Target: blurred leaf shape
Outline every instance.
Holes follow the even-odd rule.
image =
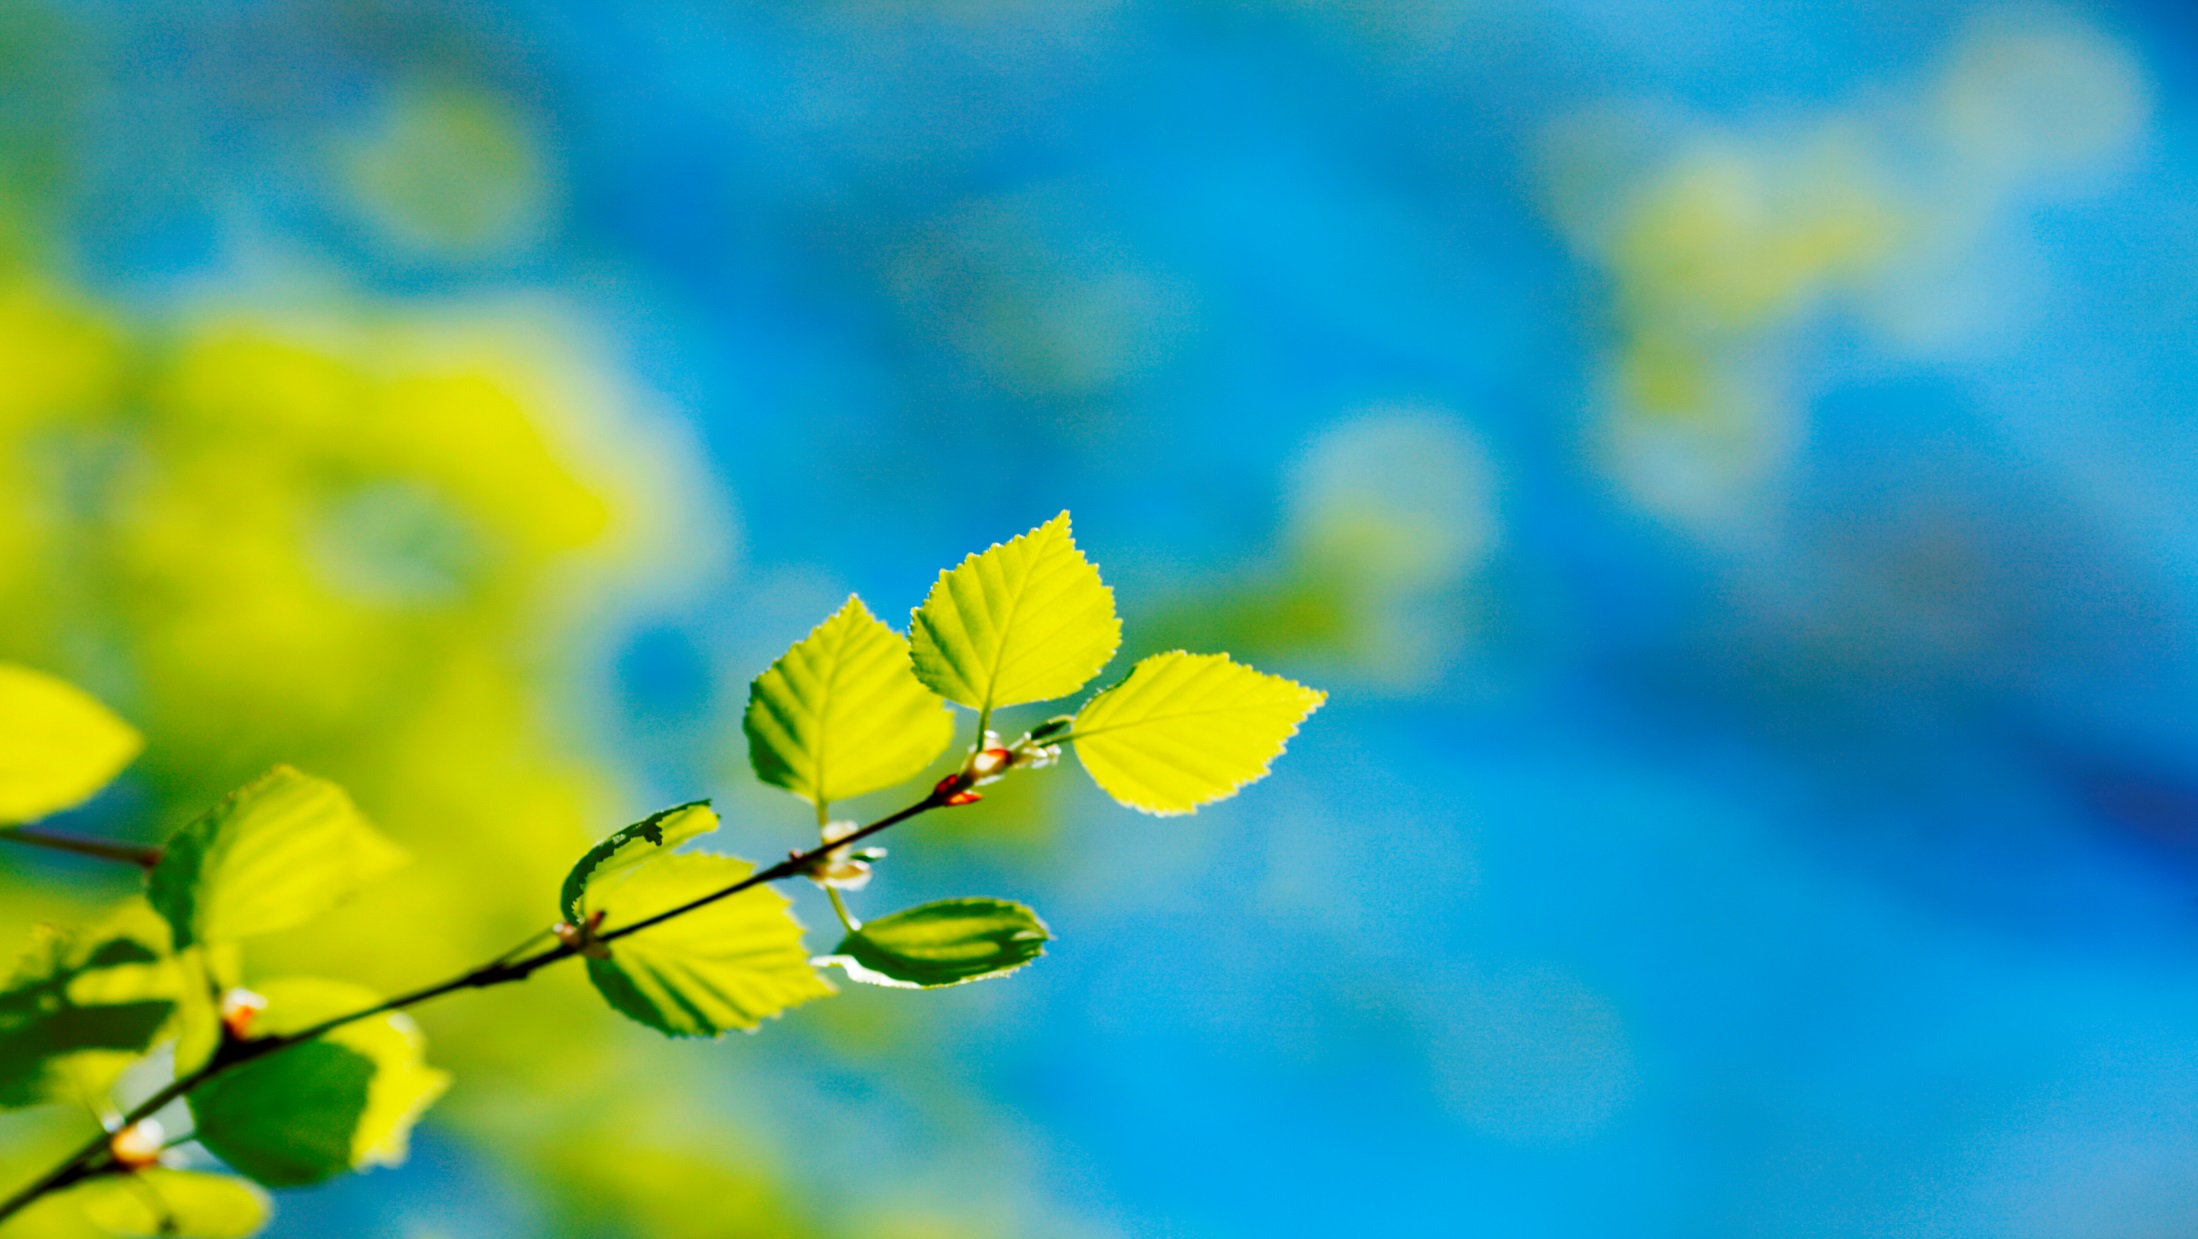
[[[452,605],[463,600],[469,584],[482,576],[479,563],[485,552],[479,533],[451,503],[431,488],[410,480],[368,482],[329,500],[310,544],[311,556],[321,576],[343,597],[394,606]]]
[[[336,785],[281,764],[231,795],[171,837],[149,879],[149,899],[171,925],[178,950],[200,942],[222,942],[286,929],[306,921],[404,862],[406,855],[369,825],[345,792]]]
[[[1287,520],[1275,551],[1226,571],[1204,571],[1139,617],[1137,655],[1179,648],[1229,650],[1233,656],[1255,662],[1284,659],[1387,691],[1418,692],[1434,688],[1483,633],[1498,599],[1473,579],[1489,562],[1500,540],[1494,467],[1486,449],[1461,419],[1436,406],[1412,403],[1370,405],[1322,431],[1302,447],[1290,471]]]
[[[56,677],[16,664],[0,663],[0,824],[28,822],[81,803],[110,782],[143,748],[142,736],[89,694]]]
[[[1758,528],[1780,496],[1772,484],[1801,458],[1810,409],[1794,381],[1798,328],[1831,312],[1851,316],[1896,353],[1935,358],[2007,329],[2030,299],[2007,283],[2003,230],[2042,199],[2087,192],[2141,140],[2157,103],[2141,62],[2126,44],[2078,19],[2013,6],[1978,13],[1934,75],[1760,133],[1688,124],[1676,131],[1652,110],[1605,106],[1553,128],[1547,173],[1551,210],[1577,247],[1609,272],[1617,342],[1603,365],[1599,462],[1650,511],[1700,530]]]
[[[916,676],[944,697],[987,714],[994,708],[1062,697],[1082,687],[1106,664],[1120,644],[1121,627],[1111,591],[1073,541],[1068,511],[1018,537],[968,557],[959,566],[943,572],[913,617],[910,634]]]
[[[480,90],[446,87],[402,92],[393,99],[377,131],[356,142],[346,154],[344,172],[360,213],[387,240],[409,250],[461,258],[506,248],[534,239],[543,226],[549,203],[549,173],[521,113],[507,101]]]
[[[913,318],[936,332],[987,378],[1021,397],[1040,417],[1051,414],[1057,429],[1086,432],[1109,420],[1078,413],[1075,407],[1167,361],[1198,321],[1192,287],[1137,255],[1135,246],[1087,216],[1084,197],[1062,184],[970,202],[920,228],[890,255],[885,285]]]
[[[953,715],[912,670],[909,642],[873,616],[858,597],[850,596],[841,609],[786,652],[752,684],[744,724],[753,768],[760,780],[790,791],[818,806],[903,782],[920,772],[953,741]]]
[[[50,924],[35,925],[30,943],[0,997],[0,1107],[19,1107],[72,1096],[94,1101],[131,1057],[146,1050],[168,1023],[184,986],[166,951],[167,929],[143,903],[133,899],[92,928],[75,933]]]
[[[718,492],[591,356],[586,326],[538,307],[336,301],[269,312],[227,303],[159,325],[43,281],[0,279],[0,656],[97,685],[90,668],[126,666],[131,695],[111,700],[150,740],[129,787],[146,820],[181,824],[279,759],[337,778],[390,830],[421,830],[418,879],[378,883],[309,931],[249,939],[266,976],[337,975],[392,985],[505,948],[513,918],[530,919],[589,841],[616,784],[612,769],[552,722],[550,654],[596,630],[573,622],[585,603],[628,598],[691,574],[719,551]],[[596,1096],[567,1087],[575,1072],[600,1069],[657,1106],[686,1097],[678,1083],[601,1065],[638,1051],[586,986],[513,986],[494,1004],[511,1018],[457,1022],[436,1053],[496,1062],[540,1109],[484,1135],[529,1176],[569,1144],[595,1149]],[[620,1163],[587,1180],[555,1180],[552,1210],[589,1191],[609,1231],[662,1234],[630,1218],[643,1193],[605,1185],[636,1173]],[[32,921],[26,871],[8,874],[23,927],[0,951],[11,958]],[[483,884],[479,874],[522,870],[533,882]]]
[[[406,1155],[411,1127],[450,1084],[449,1074],[425,1065],[425,1040],[412,1020],[401,1012],[389,1012],[338,1027],[316,1039],[249,1062],[212,1079],[189,1095],[198,1141],[232,1167],[267,1187],[305,1186],[357,1167],[399,1164]],[[369,1007],[381,1000],[373,991],[346,982],[294,977],[258,986],[268,1005],[256,1020],[255,1033],[272,1036],[299,1031],[330,1018]]]
[[[2019,9],[1989,14],[1971,24],[1940,79],[1929,89],[1935,122],[1949,148],[1988,176],[2011,179],[2083,168],[2128,147],[2142,132],[2157,105],[2142,62],[2132,48],[2104,32],[2050,13]]]
[[[1266,774],[1300,724],[1326,700],[1326,693],[1238,664],[1224,654],[1197,655],[1176,651],[1142,659],[1122,682],[1097,694],[1078,713],[1069,733],[1080,761],[1102,789],[1122,804],[1155,815],[1180,815],[1227,797]]]
[[[768,886],[757,886],[614,942],[609,959],[587,959],[588,977],[610,1005],[636,1021],[673,1036],[715,1036],[729,1029],[749,1029],[789,1008],[834,992],[811,965],[786,897]],[[629,869],[619,880],[590,887],[578,912],[588,917],[602,910],[609,929],[636,922],[722,890],[750,876],[754,867],[744,860],[712,854],[664,855]]]
[[[98,1177],[70,1193],[93,1223],[114,1235],[166,1239],[246,1239],[267,1224],[270,1206],[266,1193],[246,1180],[232,1176],[153,1167],[130,1175]]]
[[[1292,469],[1287,537],[1292,556],[1316,576],[1350,582],[1354,588],[1380,596],[1446,588],[1488,560],[1501,534],[1495,508],[1495,469],[1484,446],[1457,418],[1436,407],[1416,403],[1371,406],[1325,429],[1299,453]]]
[[[850,979],[869,984],[901,988],[939,988],[999,976],[1023,967],[1042,955],[1052,933],[1032,909],[1018,903],[989,897],[963,897],[927,903],[869,921],[846,936],[824,962],[842,967]]]
[[[576,926],[584,923],[592,911],[604,908],[604,898],[638,865],[663,856],[687,841],[718,829],[719,819],[707,801],[697,801],[666,809],[617,831],[597,843],[576,863],[566,878],[561,891],[560,904],[565,919]]]

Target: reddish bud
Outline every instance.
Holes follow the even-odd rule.
[[[267,1001],[261,994],[239,987],[225,990],[220,999],[220,1019],[230,1039],[242,1041],[249,1037],[257,1016],[267,1006]]]
[[[140,1170],[157,1164],[165,1142],[165,1131],[156,1119],[146,1118],[113,1134],[109,1143],[109,1152],[116,1164],[130,1171]]]
[[[972,790],[964,790],[950,795],[944,799],[943,804],[947,806],[960,806],[978,801],[983,798],[982,794]]]

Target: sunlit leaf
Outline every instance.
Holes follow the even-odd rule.
[[[393,1011],[342,1026],[316,1039],[255,1060],[215,1077],[189,1095],[198,1140],[235,1169],[270,1188],[313,1184],[354,1167],[398,1164],[406,1155],[409,1133],[423,1111],[449,1087],[448,1074],[424,1064],[425,1041],[410,1017]],[[255,1035],[300,1031],[325,1019],[372,1006],[380,997],[358,985],[302,977],[257,985],[268,1004],[255,1023]]]
[[[279,765],[224,800],[171,837],[149,879],[149,899],[172,925],[178,950],[201,941],[221,942],[290,928],[329,908],[361,886],[403,864],[404,854],[369,825],[340,786]]]
[[[566,920],[577,925],[587,920],[582,908],[589,891],[613,886],[636,866],[663,856],[687,841],[718,829],[719,820],[707,801],[697,801],[666,809],[608,835],[585,853],[568,874],[560,893],[560,906]]]
[[[1083,686],[1105,665],[1121,642],[1112,593],[1074,543],[1067,511],[1034,530],[975,555],[942,574],[913,618],[910,633],[916,676],[942,696],[981,711],[1064,696]]]
[[[757,777],[820,805],[901,783],[921,772],[952,740],[953,718],[940,699],[913,675],[908,642],[876,618],[852,595],[839,611],[795,645],[752,684],[744,725]]]
[[[73,933],[48,924],[34,927],[32,941],[0,996],[0,1106],[16,1107],[54,1099],[96,1100],[119,1070],[147,1049],[168,1023],[181,996],[181,978],[166,953],[167,929],[140,901],[132,900],[97,926]]]
[[[142,736],[90,695],[60,679],[16,664],[0,663],[0,825],[28,822],[82,802],[111,781],[142,749]]]
[[[270,1208],[266,1193],[246,1180],[232,1176],[184,1171],[154,1167],[134,1174],[97,1177],[73,1190],[70,1196],[94,1224],[113,1235],[173,1239],[248,1239],[266,1224]]]
[[[863,923],[860,929],[845,936],[825,962],[841,966],[851,979],[877,985],[906,988],[938,988],[1003,975],[1038,958],[1053,935],[1032,910],[1018,903],[993,898],[969,897],[932,902]]]
[[[176,1039],[173,1051],[177,1074],[189,1072],[204,1064],[217,1049],[223,1035],[219,994],[240,982],[241,972],[241,947],[235,943],[200,943],[175,955],[175,965],[182,978],[181,995],[174,1022]]]
[[[1157,815],[1179,815],[1228,796],[1265,775],[1301,722],[1324,702],[1327,694],[1233,662],[1226,654],[1197,655],[1176,651],[1142,659],[1122,682],[1093,697],[1076,715],[1070,732],[1079,760],[1102,789],[1122,804]]]
[[[811,964],[787,898],[765,884],[719,900],[610,944],[610,958],[587,960],[589,978],[612,1006],[635,1020],[674,1036],[713,1036],[729,1029],[748,1029],[790,1007],[834,992]],[[754,871],[749,862],[708,853],[665,856],[627,871],[619,880],[590,887],[580,912],[584,918],[603,910],[606,930],[614,930],[736,884]]]

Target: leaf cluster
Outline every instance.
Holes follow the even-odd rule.
[[[1168,653],[1141,660],[1118,682],[1007,743],[992,729],[996,712],[1079,693],[1112,661],[1122,639],[1112,593],[1075,543],[1067,513],[941,573],[902,635],[852,597],[753,682],[743,725],[756,777],[810,803],[820,829],[818,845],[770,867],[690,846],[721,826],[707,801],[677,805],[610,834],[576,861],[557,895],[557,923],[534,941],[455,979],[390,1000],[346,981],[298,976],[242,984],[242,944],[299,927],[405,861],[336,784],[281,766],[233,793],[171,836],[148,861],[144,894],[82,931],[41,927],[0,997],[0,1107],[73,1099],[91,1107],[111,1133],[0,1208],[0,1216],[65,1186],[89,1218],[116,1234],[245,1236],[265,1220],[266,1193],[401,1159],[411,1126],[449,1086],[403,1007],[442,994],[514,981],[573,956],[612,1009],[667,1036],[717,1037],[834,993],[826,968],[859,983],[926,990],[999,977],[1039,959],[1053,933],[1034,910],[1004,898],[955,896],[859,921],[846,904],[885,852],[858,843],[915,815],[972,803],[992,781],[1052,764],[1070,747],[1098,786],[1120,803],[1156,816],[1192,812],[1259,779],[1324,694],[1212,654]],[[80,690],[32,670],[0,665],[0,822],[26,823],[82,801],[119,772],[142,746],[137,733]],[[975,713],[975,732],[961,761],[899,811],[863,827],[831,817],[835,803],[919,779],[955,741],[955,705]],[[845,932],[830,953],[812,958],[790,901],[771,884],[798,875],[826,888]],[[132,1106],[115,1097],[120,1071],[165,1042],[173,1046],[173,1082]],[[163,1102],[183,1098],[193,1126],[172,1143],[148,1117]],[[236,1175],[174,1165],[170,1143],[196,1144]],[[96,846],[1,830],[23,841],[103,854]]]
[[[996,710],[1066,698],[1087,686],[1116,655],[1123,631],[1111,591],[1075,542],[1067,512],[942,572],[913,614],[904,640],[854,596],[753,682],[746,718],[751,760],[758,777],[812,802],[831,843],[830,802],[912,779],[952,743],[946,702],[976,712],[975,741],[954,782],[958,797],[1017,768],[1048,765],[1069,745],[1101,789],[1124,805],[1155,815],[1187,814],[1260,778],[1325,694],[1235,663],[1224,654],[1164,653],[1140,661],[1120,683],[1095,694],[1074,713],[1041,723],[1016,742],[1004,743],[991,727]],[[1051,933],[1033,911],[1007,900],[952,898],[860,924],[847,913],[840,891],[867,878],[867,861],[848,854],[822,874],[849,932],[825,961],[865,983],[926,989],[1004,974],[1037,959]]]

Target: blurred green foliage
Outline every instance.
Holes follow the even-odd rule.
[[[24,487],[8,513],[24,564],[1,585],[30,601],[9,654],[99,680],[147,730],[155,756],[135,779],[141,832],[183,811],[209,769],[293,752],[362,786],[428,859],[427,872],[352,905],[333,935],[282,935],[404,863],[338,785],[281,764],[160,839],[145,887],[168,931],[152,949],[113,934],[71,938],[45,928],[14,989],[10,1034],[72,1033],[59,1048],[125,1062],[177,1019],[176,1085],[150,1100],[109,1100],[110,1074],[66,1088],[26,1075],[23,1096],[79,1100],[114,1130],[114,1163],[147,1166],[164,1138],[152,1113],[187,1090],[195,1141],[265,1187],[309,1186],[350,1169],[402,1160],[411,1124],[450,1085],[409,1017],[354,980],[258,979],[268,965],[335,966],[388,992],[446,974],[470,983],[500,920],[535,925],[551,881],[528,881],[525,859],[576,852],[604,784],[544,727],[545,656],[525,644],[567,559],[603,540],[617,508],[557,459],[550,437],[494,373],[438,357],[410,367],[386,335],[350,355],[265,325],[239,324],[147,348],[97,312],[26,278],[16,289],[24,325],[49,333],[8,428]],[[615,1010],[672,1036],[713,1036],[829,993],[780,892],[758,883],[804,874],[835,887],[860,888],[868,869],[830,844],[865,833],[830,819],[831,798],[914,777],[951,736],[938,692],[977,711],[977,740],[959,771],[873,830],[930,809],[970,804],[1013,767],[1050,765],[1072,743],[1103,790],[1145,812],[1184,813],[1256,780],[1325,695],[1215,656],[1159,655],[1067,717],[1006,746],[987,727],[994,708],[1061,698],[1092,681],[1121,641],[1112,593],[1073,542],[1066,514],[943,571],[902,638],[852,600],[757,679],[749,706],[776,723],[751,752],[758,774],[813,802],[825,846],[765,871],[729,856],[671,851],[718,826],[706,804],[672,808],[604,838],[564,877],[559,957],[586,954],[587,976]],[[538,1011],[460,1022],[451,1062],[489,1082],[457,1120],[543,1164],[566,1164],[561,1140],[594,1130],[604,1097],[568,1081],[600,1077],[606,1039],[572,1036],[571,986],[522,989]],[[1005,900],[947,900],[881,918],[865,936],[834,891],[847,976],[887,986],[945,987],[1013,970],[1038,957],[1050,933],[1029,909]],[[19,670],[8,683],[85,735],[89,766],[109,771],[137,745],[131,729],[41,673]],[[95,1189],[90,1212],[46,1200],[16,1225],[61,1234],[117,1210]],[[185,992],[106,986],[98,969],[156,962]],[[16,790],[45,812],[88,794],[34,769]],[[205,1079],[214,992],[242,1060]],[[253,1057],[235,1018],[306,1041]],[[24,1146],[43,1159],[67,1128],[46,1124]],[[622,1200],[617,1181],[589,1184],[601,1210]],[[61,1171],[96,1170],[97,1139]],[[213,726],[209,708],[245,722]]]
[[[2066,195],[2091,170],[2132,146],[2152,105],[2140,70],[2125,48],[2085,26],[2045,12],[1979,16],[1926,79],[1761,134],[1701,127],[1676,135],[1659,118],[1625,109],[1599,109],[1558,126],[1548,144],[1544,192],[1552,219],[1609,279],[1611,344],[1601,379],[1601,452],[1605,469],[1640,505],[1680,526],[1730,537],[1760,518],[1763,498],[1782,483],[1805,437],[1805,392],[1796,385],[1793,349],[1800,327],[1832,310],[1844,311],[1886,342],[1925,355],[1975,332],[1988,313],[1949,294],[2010,205],[2031,194]]]
[[[565,866],[615,815],[616,781],[556,720],[567,673],[558,657],[591,601],[637,561],[662,478],[639,447],[618,453],[616,425],[575,429],[576,418],[612,412],[556,406],[534,369],[565,370],[487,333],[449,333],[364,312],[306,324],[253,314],[205,315],[168,328],[140,322],[19,265],[0,277],[0,582],[0,654],[85,684],[145,732],[148,749],[109,808],[115,833],[156,840],[261,769],[286,759],[337,779],[416,858],[404,881],[381,883],[308,934],[255,941],[244,960],[244,980],[311,970],[389,991],[478,962],[540,925]],[[635,1048],[576,975],[548,975],[483,1002],[425,1011],[439,1061],[465,1080],[438,1117],[534,1174],[563,1233],[806,1234],[770,1177],[708,1151],[750,1144],[676,1095],[678,1084],[614,1066]],[[126,875],[97,872],[58,882],[41,861],[8,865],[0,933],[19,943],[37,920],[77,922],[126,887]],[[646,1158],[590,1159],[605,1128],[601,1095],[568,1081],[623,1078],[622,1114],[680,1113],[695,1131],[674,1175]],[[0,1174],[19,1179],[57,1155],[81,1119],[35,1110],[4,1120]],[[11,1234],[91,1234],[77,1211],[40,1208]]]

